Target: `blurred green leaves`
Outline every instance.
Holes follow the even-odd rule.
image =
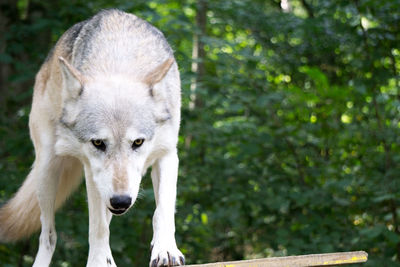
[[[0,101],[0,200],[4,202],[11,197],[26,176],[33,161],[33,149],[29,140],[27,124],[34,76],[51,47],[67,28],[104,8],[117,7],[133,13],[149,21],[162,30],[174,49],[181,73],[183,101],[181,135],[179,141],[180,164],[176,222],[177,242],[190,263],[272,256],[358,250],[365,250],[370,254],[367,266],[398,266],[400,254],[399,198],[400,186],[400,91],[399,87],[400,51],[400,17],[397,0],[370,1],[366,0],[349,1],[291,0],[291,12],[282,12],[279,1],[249,0],[221,1],[205,1],[207,22],[204,34],[196,25],[197,1],[163,1],[71,1],[59,0],[50,2],[20,0],[5,7],[0,15],[7,20],[0,38],[1,95]],[[149,246],[152,236],[151,220],[154,207],[150,178],[146,176],[143,180],[142,196],[127,215],[113,219],[111,226],[111,245],[118,266],[147,266],[149,258]],[[54,266],[80,266],[86,263],[88,222],[86,196],[83,184],[57,216],[58,243],[54,257]],[[36,234],[32,239],[15,244],[0,244],[0,262],[5,266],[29,266],[36,252],[38,239]],[[192,72],[192,38],[195,31],[204,45],[205,57],[198,59],[206,69],[199,79],[196,94],[203,104],[189,109],[190,84],[197,73]]]

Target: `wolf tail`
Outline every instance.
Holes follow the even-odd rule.
[[[40,210],[36,192],[38,180],[33,171],[31,171],[27,178],[13,198],[8,201],[5,205],[0,208],[0,242],[12,242],[29,236],[40,228]],[[82,167],[78,160],[72,158],[63,161],[61,174],[59,182],[55,205],[57,210],[65,201],[70,194],[77,188],[80,183],[82,175]]]

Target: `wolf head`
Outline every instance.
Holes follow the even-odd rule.
[[[122,75],[112,75],[101,77],[85,77],[64,59],[60,57],[60,64],[63,80],[63,109],[57,134],[56,153],[63,155],[71,155],[80,159],[84,165],[86,175],[90,176],[110,211],[115,214],[122,214],[133,204],[138,194],[142,175],[151,163],[153,153],[159,153],[163,146],[156,137],[160,127],[169,120],[171,115],[165,103],[163,93],[155,90],[156,86],[168,72],[174,62],[172,58],[166,60],[141,80],[134,80]],[[171,141],[165,139],[166,143]]]

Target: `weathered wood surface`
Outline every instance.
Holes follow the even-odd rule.
[[[324,254],[316,254],[296,256],[280,257],[276,257],[248,260],[202,264],[190,265],[186,265],[186,267],[287,267],[295,267],[318,266],[333,266],[349,264],[361,263],[366,262],[368,258],[368,254],[363,251],[357,251],[353,252],[328,253]]]

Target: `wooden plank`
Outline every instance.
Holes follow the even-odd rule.
[[[316,254],[296,256],[280,257],[275,257],[258,259],[250,260],[236,261],[190,265],[186,265],[186,267],[287,267],[295,267],[318,266],[332,266],[348,264],[361,263],[366,262],[368,258],[368,254],[363,251],[356,251],[354,252],[326,253],[327,254]]]

